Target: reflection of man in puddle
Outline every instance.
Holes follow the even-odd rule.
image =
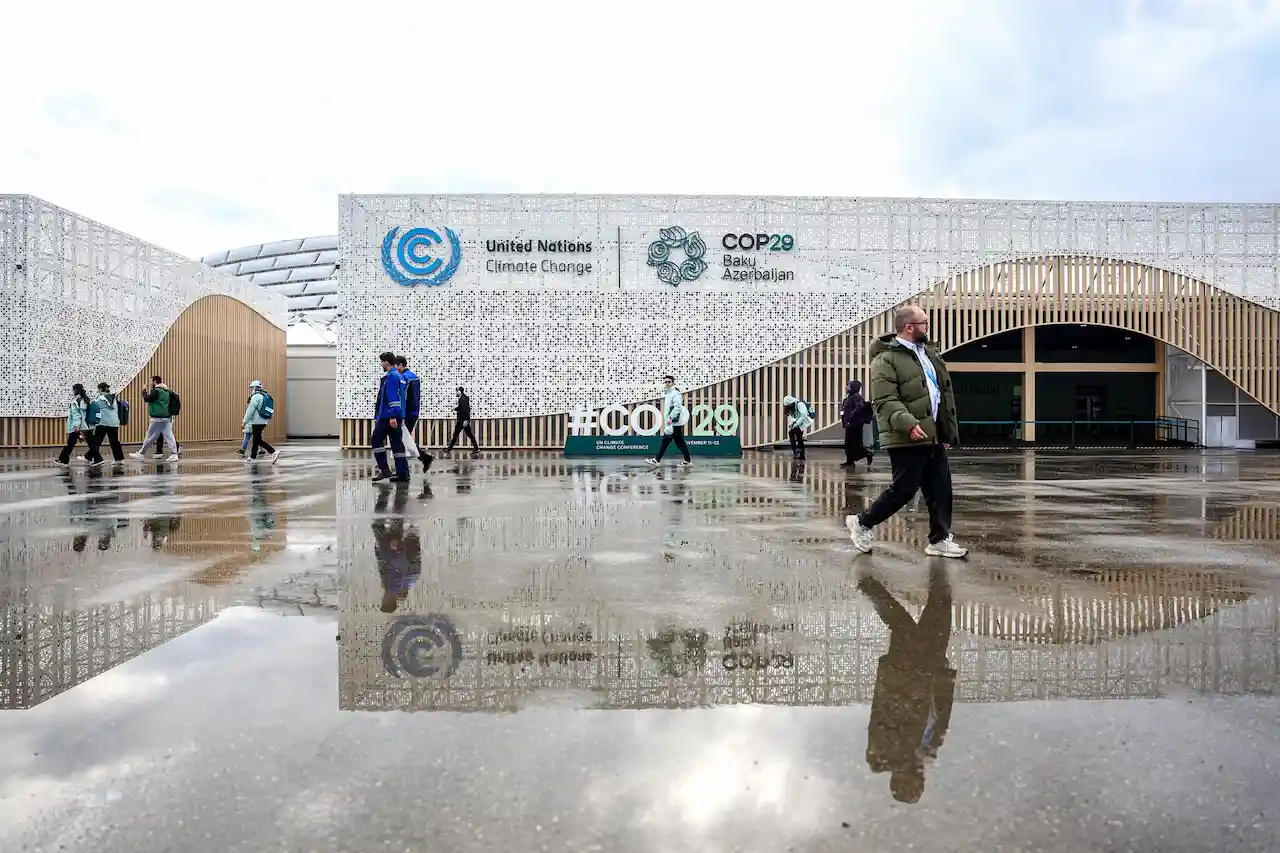
[[[858,587],[871,601],[878,615],[890,630],[890,647],[878,664],[868,735],[867,760],[873,772],[891,771],[890,788],[894,799],[910,804],[919,801],[925,787],[925,760],[934,758],[948,728],[954,697],[956,670],[950,667],[946,654],[950,634],[952,594],[945,568],[934,566],[930,568],[928,597],[918,624],[879,581],[867,575],[859,580]]]
[[[383,613],[393,613],[397,610],[399,602],[406,600],[409,592],[421,575],[421,551],[419,535],[412,528],[406,534],[404,523],[404,511],[408,495],[406,489],[398,487],[394,491],[394,500],[391,517],[385,515],[390,494],[388,490],[383,490],[378,493],[375,503],[375,517],[371,525],[374,538],[375,554],[384,592],[382,598],[380,608]]]

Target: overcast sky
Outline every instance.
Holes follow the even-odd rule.
[[[1275,139],[1280,119],[1280,0],[886,0],[882,2],[646,2],[258,3],[91,2],[13,3],[5,9],[4,85],[0,90],[0,192],[31,193],[192,257],[248,243],[335,232],[338,192],[635,192],[1280,201]]]

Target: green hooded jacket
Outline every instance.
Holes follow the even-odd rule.
[[[871,367],[867,396],[872,402],[875,413],[880,445],[883,449],[939,443],[954,445],[958,443],[958,424],[952,381],[945,363],[932,344],[926,343],[925,350],[936,371],[940,393],[937,423],[931,415],[931,402],[924,372],[914,352],[897,341],[897,334],[891,333],[875,339],[870,346]],[[908,435],[916,424],[927,434],[928,441],[914,441]]]

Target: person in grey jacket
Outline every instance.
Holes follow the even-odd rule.
[[[109,383],[101,382],[97,387],[99,393],[93,404],[99,420],[89,440],[89,449],[85,457],[92,466],[99,466],[105,463],[100,450],[104,440],[109,440],[114,462],[123,462],[124,453],[118,436],[120,421],[116,395],[111,392]]]
[[[263,433],[270,420],[262,414],[262,407],[265,401],[264,388],[260,381],[255,380],[250,383],[251,394],[246,410],[242,419],[242,423],[251,428],[252,438],[251,450],[245,459],[246,463],[256,461],[260,450],[265,450],[274,464],[281,454],[263,438]]]

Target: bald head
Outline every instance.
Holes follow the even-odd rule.
[[[894,315],[894,323],[895,331],[898,335],[908,337],[903,333],[908,331],[907,327],[911,326],[923,336],[927,336],[928,326],[928,317],[925,311],[917,305],[907,305],[897,310]]]

